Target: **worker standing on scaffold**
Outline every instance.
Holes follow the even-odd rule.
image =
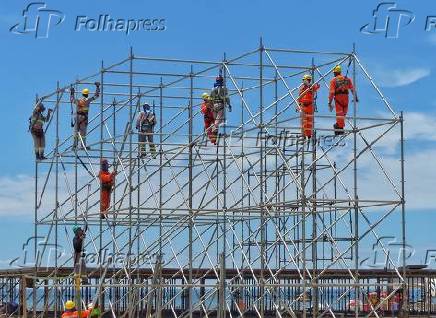
[[[213,90],[211,92],[210,97],[212,101],[215,121],[214,126],[214,131],[215,135],[218,135],[218,131],[219,127],[225,120],[225,109],[227,105],[230,113],[232,109],[230,102],[229,96],[228,95],[228,91],[224,84],[224,79],[222,75],[222,71],[221,69],[219,75],[216,79]]]
[[[214,116],[213,107],[209,94],[205,92],[202,96],[203,101],[201,107],[201,112],[203,113],[204,117],[204,129],[209,139],[212,143],[212,144],[216,145],[216,130],[215,130],[213,125],[215,120]]]
[[[302,134],[304,137],[309,139],[312,138],[313,132],[313,125],[314,119],[313,115],[315,110],[314,103],[317,91],[320,87],[319,83],[312,85],[312,76],[308,74],[303,76],[303,83],[300,88],[298,100],[300,108],[301,118],[301,124]]]
[[[86,146],[86,138],[88,122],[88,118],[89,108],[90,104],[98,98],[100,94],[100,83],[95,81],[96,90],[94,96],[88,98],[90,89],[86,88],[82,90],[82,98],[78,99],[75,98],[75,89],[71,85],[70,92],[70,102],[75,104],[77,106],[76,111],[76,116],[74,138],[74,148],[80,148],[81,146],[79,135],[83,141],[85,148],[89,150],[90,148]]]
[[[45,140],[44,123],[49,121],[51,115],[52,109],[48,110],[47,116],[44,116],[43,112],[45,111],[45,107],[41,101],[38,101],[33,111],[32,115],[29,119],[29,129],[32,135],[34,143],[34,148],[36,160],[43,160],[47,158],[44,156],[45,144]]]
[[[86,270],[85,255],[83,246],[84,240],[86,236],[86,232],[87,226],[85,226],[85,230],[84,230],[79,226],[74,226],[73,229],[74,236],[73,240],[74,256],[74,271],[75,275],[79,278],[82,276],[86,276]]]
[[[107,159],[101,159],[101,169],[99,173],[99,177],[101,185],[100,200],[100,215],[102,219],[106,218],[110,205],[110,199],[113,188],[115,181],[116,169],[111,174],[109,171],[109,165]]]
[[[334,111],[333,110],[332,102],[334,98],[335,103],[336,115],[336,123],[332,126],[335,130],[335,135],[343,135],[344,131],[345,123],[345,119],[348,111],[349,101],[349,91],[351,91],[354,97],[354,101],[359,102],[356,91],[351,80],[346,76],[342,76],[342,68],[339,64],[333,68],[334,77],[330,83],[329,99],[328,104],[330,112]]]
[[[143,159],[146,155],[146,143],[148,143],[151,154],[154,159],[156,156],[156,149],[155,145],[153,141],[154,128],[156,124],[156,117],[155,113],[151,109],[149,104],[146,102],[143,106],[143,111],[141,111],[136,122],[136,128],[138,131],[139,156],[139,157]]]

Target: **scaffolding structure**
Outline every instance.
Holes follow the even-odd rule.
[[[383,306],[389,306],[406,285],[405,253],[400,263],[402,271],[380,238],[386,222],[395,226],[401,245],[405,248],[403,119],[390,104],[354,52],[323,52],[268,48],[261,42],[258,48],[234,58],[223,57],[222,61],[210,61],[158,58],[135,55],[132,50],[126,59],[109,66],[102,62],[99,72],[65,85],[58,84],[53,93],[37,97],[55,110],[45,132],[52,150],[47,151],[47,159],[35,163],[35,237],[44,237],[43,244],[35,243],[36,264],[30,289],[23,300],[29,303],[34,317],[58,316],[74,290],[72,225],[87,226],[85,243],[88,283],[80,286],[82,302],[96,302],[114,317],[225,317],[229,316],[316,317],[352,311],[353,315],[378,316]],[[372,91],[375,97],[370,100],[361,94],[361,103],[351,102],[344,135],[334,136],[335,113],[327,113],[327,96],[333,67],[340,64],[359,89]],[[208,141],[200,108],[202,92],[209,91],[220,69],[234,110],[226,113],[226,122],[220,127],[217,147]],[[101,97],[91,104],[87,140],[90,150],[73,149],[74,130],[69,119],[75,116],[68,89],[72,84],[77,90],[92,86],[95,81],[101,82]],[[308,72],[321,87],[317,101],[313,139],[305,140],[301,135],[300,113],[296,112],[301,76]],[[144,102],[150,104],[157,117],[154,135],[158,156],[138,157],[138,135],[134,124]],[[386,256],[386,265],[393,274],[389,281],[362,279],[361,272],[367,269],[362,256],[375,241]],[[106,158],[117,173],[108,219],[101,219],[99,210],[100,194],[99,168],[101,158]],[[399,165],[386,165],[376,148],[385,138],[396,139],[400,148],[391,156],[398,159]],[[360,185],[372,177],[375,183],[372,193]],[[368,295],[375,290],[379,293],[379,303],[370,303]],[[377,103],[377,112],[364,111],[364,104]],[[42,300],[38,292],[41,288],[47,291]]]

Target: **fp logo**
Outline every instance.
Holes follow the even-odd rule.
[[[360,30],[363,34],[375,34],[384,33],[386,38],[395,39],[399,37],[400,29],[412,23],[415,19],[415,15],[410,11],[397,9],[397,4],[392,2],[384,2],[379,4],[377,8],[373,12],[373,22],[362,27]]]
[[[63,22],[66,16],[61,12],[57,10],[52,10],[48,9],[46,4],[41,2],[33,2],[28,5],[23,11],[23,21],[15,25],[10,28],[10,32],[17,34],[34,34],[35,38],[48,38],[50,28],[53,26],[57,26]]]

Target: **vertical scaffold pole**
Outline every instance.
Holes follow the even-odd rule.
[[[223,131],[223,160],[222,158],[223,166],[223,187],[222,185],[223,193],[223,206],[222,210],[223,226],[223,243],[222,262],[220,272],[222,271],[221,277],[222,281],[220,287],[222,289],[221,294],[221,299],[220,303],[221,307],[221,317],[226,318],[225,294],[226,284],[226,278],[225,274],[226,266],[226,244],[227,234],[226,236],[227,228],[227,224],[226,220],[227,216],[227,193],[226,189],[227,179],[227,162],[226,158],[227,154],[227,139],[226,130],[228,115],[226,102],[225,102],[223,111],[225,115],[224,114]],[[224,79],[224,85],[226,88],[226,76],[227,72],[225,70],[223,75]],[[226,54],[224,53],[223,61],[223,65],[227,64],[226,63]]]
[[[132,215],[133,213],[132,178],[133,173],[132,169],[133,137],[133,131],[132,127],[133,119],[133,101],[132,103],[133,95],[133,64],[134,56],[132,47],[130,47],[129,66],[129,124],[129,169],[128,182],[130,187],[129,192],[129,232],[128,257],[127,255],[128,269],[129,273],[131,273],[131,259],[133,243],[132,240],[132,226],[133,222]],[[127,305],[128,307],[129,317],[131,317],[134,309],[132,281],[131,277],[129,281],[128,296],[128,301]]]
[[[138,168],[136,172],[137,174],[137,184],[136,188],[137,194],[137,204],[136,211],[137,209],[136,218],[137,216],[136,223],[136,232],[135,236],[137,239],[136,246],[137,244],[137,250],[135,264],[136,262],[136,269],[137,273],[136,278],[138,284],[140,281],[140,269],[139,271],[140,262],[139,264],[140,248],[141,226],[140,220],[141,214],[140,216],[141,194],[141,169],[139,168],[141,165],[141,158],[138,154],[137,164]],[[138,111],[140,111],[141,103],[141,93],[140,88],[138,88],[137,97],[137,104],[139,108]],[[139,318],[140,314],[140,309],[139,305],[139,301],[136,307],[137,307],[135,313],[136,317]],[[138,290],[137,291],[134,297],[139,300],[140,298],[140,288],[134,288]],[[133,127],[133,121],[132,124]]]
[[[316,162],[317,154],[317,132],[315,129],[315,109],[313,110],[312,127],[312,261],[313,277],[316,277],[318,252],[317,254],[317,245],[318,245],[316,240],[317,236],[317,190],[317,160]],[[312,300],[313,316],[316,317],[318,316],[318,280],[314,279],[312,283]],[[311,84],[315,83],[315,62],[313,57],[312,59],[312,82]],[[313,95],[316,96],[316,91]],[[316,107],[315,103],[313,106]]]
[[[261,139],[260,146],[260,193],[261,233],[261,252],[260,259],[261,263],[260,280],[260,318],[264,317],[265,306],[264,291],[265,287],[264,276],[265,263],[266,257],[265,253],[266,249],[265,244],[266,239],[265,234],[265,228],[264,201],[264,144],[264,140],[268,139],[263,137],[264,126],[263,109],[263,58],[264,50],[263,41],[260,37],[259,50],[259,101],[260,121],[259,126]]]
[[[193,202],[192,198],[193,190],[193,144],[192,146],[193,138],[193,79],[193,67],[191,64],[190,75],[190,90],[189,125],[189,161],[188,165],[189,173],[189,282],[188,292],[189,310],[189,317],[192,318],[193,314],[192,312],[193,308],[192,290],[193,272]]]
[[[99,155],[100,161],[103,157],[103,144],[104,132],[103,128],[104,118],[104,60],[101,61],[100,80],[101,89],[100,96],[100,132]],[[103,248],[103,240],[102,236],[103,230],[103,221],[100,217],[99,228],[100,232],[99,239],[99,258],[98,256],[99,261],[100,273],[101,278],[103,271],[102,264],[106,261],[102,259],[102,255],[105,255],[102,250]],[[85,212],[88,213],[88,211]]]
[[[56,130],[55,153],[54,152],[55,160],[55,219],[55,271],[54,275],[55,283],[54,281],[55,286],[54,293],[54,317],[58,316],[57,312],[58,308],[57,304],[58,298],[58,271],[58,222],[59,204],[58,200],[59,170],[59,123],[60,99],[62,95],[59,91],[59,80],[57,83],[57,93],[56,116]]]
[[[409,306],[408,291],[408,287],[406,267],[406,212],[405,203],[406,205],[405,196],[405,170],[404,147],[405,140],[404,137],[404,122],[403,111],[400,115],[401,141],[401,196],[402,194],[401,203],[401,211],[402,233],[402,272],[403,278],[405,282],[403,289],[403,303],[401,307],[402,311],[402,318],[407,318],[409,315]]]
[[[163,149],[162,145],[163,141],[163,80],[161,76],[160,80],[159,95],[160,108],[159,106],[159,123],[160,127],[159,132],[160,132],[159,137],[159,168],[160,166],[159,173],[159,255],[161,255],[161,259],[163,257],[162,252],[162,230],[163,206],[162,208],[163,202],[163,194],[162,190],[163,174]]]
[[[35,277],[39,276],[38,275],[38,238],[37,240],[38,234],[38,216],[37,218],[38,210],[38,161],[39,160],[35,159],[35,185],[34,204],[35,208],[34,209],[34,247],[35,273]],[[33,301],[32,308],[33,306],[33,317],[35,318],[36,316],[36,288],[35,288],[37,280],[33,278],[33,293],[32,297]],[[35,102],[35,106],[38,101],[38,95],[36,95]]]
[[[353,159],[354,196],[354,215],[355,231],[354,235],[355,253],[355,293],[355,300],[356,304],[359,304],[360,292],[358,284],[359,262],[359,213],[358,194],[357,171],[357,132],[358,134],[357,125],[357,107],[356,94],[353,94],[354,98],[353,99]],[[356,90],[357,85],[356,80],[356,63],[354,57],[353,60],[353,84]],[[355,306],[355,317],[358,318],[359,312],[359,306]],[[355,53],[356,55],[356,48],[354,43],[353,45],[353,57]]]

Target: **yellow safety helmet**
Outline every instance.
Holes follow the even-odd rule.
[[[65,307],[66,310],[70,310],[74,308],[75,306],[75,305],[74,301],[70,300],[68,300],[67,302],[66,300]]]
[[[336,73],[341,73],[342,71],[342,67],[340,65],[336,65],[333,70],[335,74]]]
[[[305,74],[302,79],[305,80],[312,80],[312,76],[309,74]]]
[[[206,100],[210,98],[208,97],[210,97],[208,93],[206,93],[206,92],[202,94],[202,99]]]
[[[82,94],[84,95],[88,95],[89,94],[89,90],[90,89],[86,88],[82,90]]]

